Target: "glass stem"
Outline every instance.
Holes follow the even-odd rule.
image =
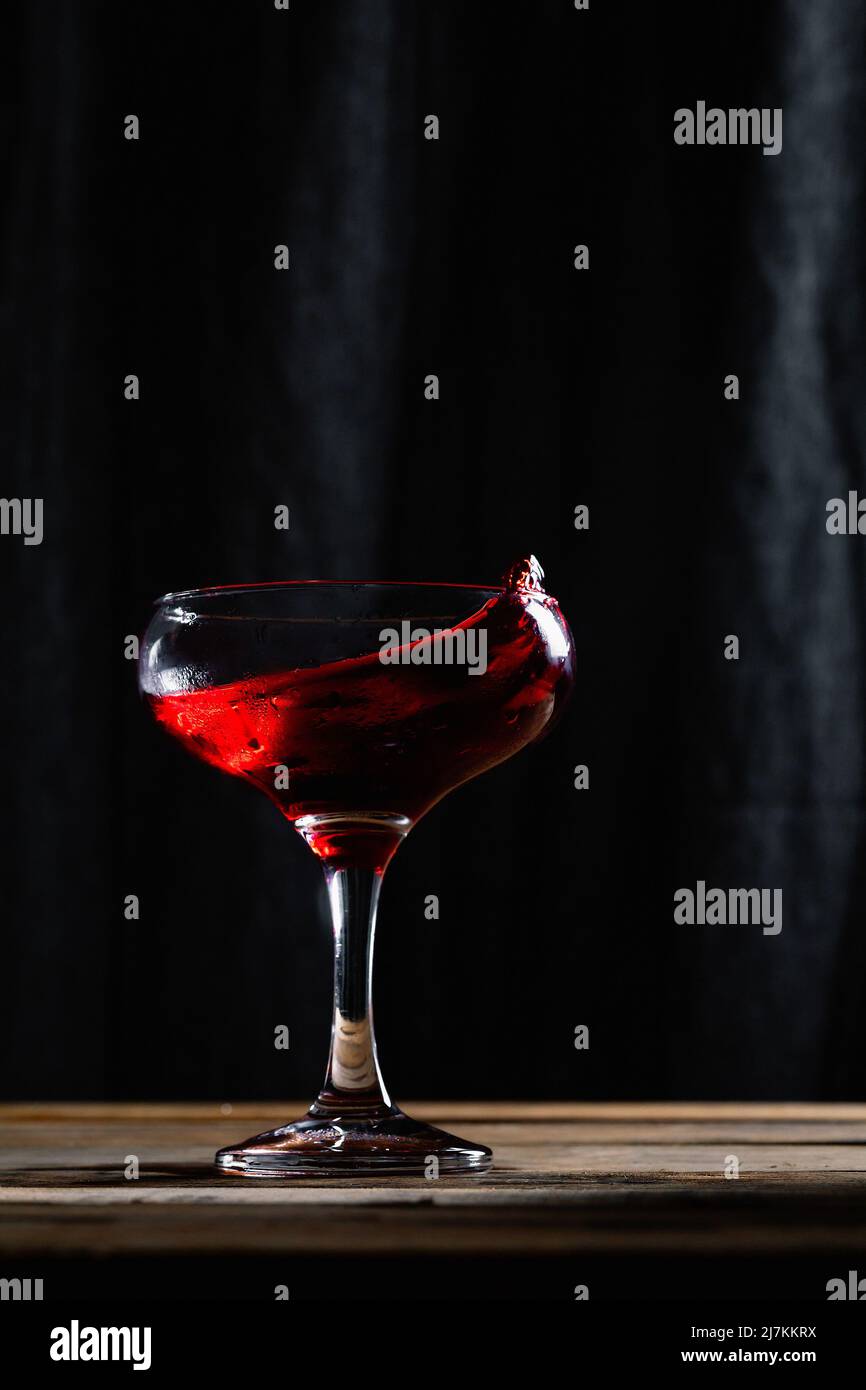
[[[372,997],[372,970],[375,927],[382,870],[363,867],[329,867],[326,863],[324,867],[331,908],[334,940],[334,1003],[330,1055],[325,1083],[313,1108],[313,1114],[369,1113],[372,1118],[388,1110],[391,1104],[379,1070],[373,1022]]]

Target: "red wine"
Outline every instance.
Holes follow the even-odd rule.
[[[526,571],[509,576],[509,587],[466,621],[392,647],[387,665],[377,650],[358,657],[149,698],[156,717],[194,753],[223,770],[247,778],[267,793],[322,858],[358,862],[360,841],[369,841],[364,857],[382,867],[408,828],[448,791],[512,755],[541,734],[564,701],[573,679],[568,628],[553,598],[525,586]],[[447,660],[461,632],[468,651],[484,649],[487,668],[474,674],[470,664]]]

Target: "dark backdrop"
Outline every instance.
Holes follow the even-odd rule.
[[[316,863],[264,799],[188,758],[156,729],[139,700],[123,637],[143,629],[157,593],[210,582],[313,577],[435,578],[493,583],[516,556],[534,549],[576,632],[579,680],[573,706],[551,739],[448,798],[415,831],[388,871],[377,956],[377,1014],[384,1071],[396,1095],[619,1097],[863,1097],[865,1033],[864,538],[826,535],[826,500],[864,485],[864,17],[859,3],[676,5],[432,0],[293,0],[288,14],[268,4],[31,4],[3,11],[1,492],[45,498],[42,546],[2,535],[2,1092],[9,1097],[261,1097],[312,1092],[321,1078],[329,1023],[329,938]],[[784,108],[784,150],[676,147],[672,112],[697,102]],[[674,925],[672,893],[697,881],[784,889],[784,931]],[[273,507],[291,506],[291,531],[273,530]],[[291,1051],[274,1052],[275,1024],[291,1027]],[[274,244],[290,245],[291,270],[274,271]],[[590,790],[573,790],[574,764],[590,765]],[[590,270],[572,268],[574,244],[589,244]],[[590,505],[590,531],[574,531],[575,504]],[[141,400],[123,400],[126,374],[140,375]],[[741,400],[724,401],[723,378],[739,374]],[[441,920],[424,921],[424,898],[440,896]],[[424,400],[426,374],[440,375],[441,399]],[[128,893],[140,895],[140,921],[123,919]],[[422,138],[428,113],[442,122],[439,142]],[[742,642],[739,662],[722,658],[728,633]],[[140,141],[122,138],[129,113],[140,116]],[[573,1048],[578,1023],[590,1026],[590,1050]]]

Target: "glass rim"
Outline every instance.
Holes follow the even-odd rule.
[[[504,585],[478,585],[445,581],[353,580],[287,580],[283,581],[265,581],[243,584],[213,585],[168,592],[154,600],[154,607],[160,607],[168,603],[214,597],[299,589],[396,589],[419,590],[439,589],[482,594],[494,597],[505,592]]]

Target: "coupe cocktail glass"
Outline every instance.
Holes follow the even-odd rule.
[[[170,594],[160,600],[142,643],[140,685],[158,721],[198,757],[257,786],[269,796],[322,862],[330,898],[335,946],[335,986],[331,1049],[324,1087],[305,1117],[218,1152],[215,1162],[226,1173],[261,1176],[450,1172],[488,1167],[490,1150],[409,1118],[391,1103],[380,1074],[374,1037],[371,995],[373,942],[379,891],[386,866],[409,830],[445,793],[514,754],[541,735],[558,712],[573,683],[573,649],[569,628],[555,601],[542,590],[542,571],[532,558],[514,565],[499,588],[427,583],[296,582],[213,588]]]

